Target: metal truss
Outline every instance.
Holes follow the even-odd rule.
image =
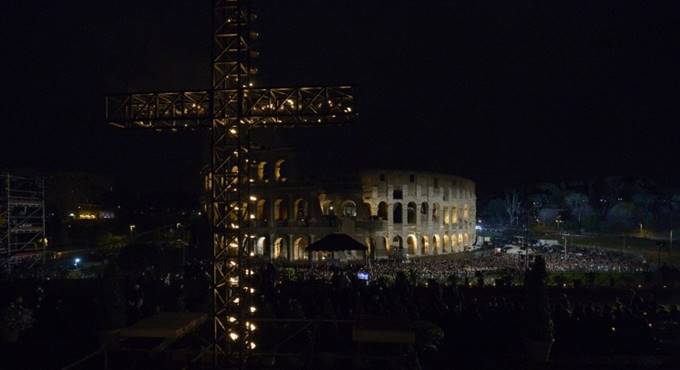
[[[106,98],[105,121],[116,127],[175,131],[205,128],[211,130],[210,210],[209,215],[212,228],[213,266],[213,321],[214,327],[212,352],[214,363],[243,367],[249,355],[256,347],[254,332],[257,308],[254,304],[253,235],[248,234],[248,220],[254,217],[257,195],[251,193],[250,184],[256,170],[253,162],[249,160],[250,148],[250,127],[320,127],[331,124],[342,124],[350,122],[354,116],[352,88],[348,86],[328,87],[297,87],[267,88],[253,87],[249,77],[257,71],[250,62],[258,53],[251,47],[258,34],[251,30],[251,22],[256,18],[251,9],[249,0],[214,0],[212,68],[212,89],[197,91],[156,92],[113,95]]]
[[[112,125],[122,128],[149,128],[159,130],[177,130],[207,128],[211,126],[211,118],[221,116],[236,117],[239,109],[239,90],[218,90],[208,91],[157,92],[125,94],[106,97],[106,120]],[[251,126],[313,126],[347,122],[352,117],[353,97],[351,87],[347,86],[331,87],[261,88],[251,88],[243,89],[242,109],[245,122]]]
[[[43,252],[46,245],[45,232],[44,179],[40,178],[32,178],[16,176],[6,173],[0,177],[2,182],[0,194],[0,257],[4,262],[5,267],[11,268],[11,259],[29,255],[34,255],[39,252]]]

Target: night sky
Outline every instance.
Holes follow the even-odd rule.
[[[593,175],[647,175],[678,184],[677,161],[679,150],[678,108],[680,81],[680,3],[603,1],[400,1],[273,0],[257,2],[260,59],[255,61],[261,73],[254,80],[257,86],[349,83],[356,86],[358,121],[354,127],[331,133],[299,133],[304,140],[322,143],[339,162],[366,156],[368,165],[436,170],[469,176],[479,181],[482,187],[518,179],[545,180]],[[197,184],[196,170],[207,157],[204,134],[164,135],[116,130],[103,124],[103,96],[110,92],[196,88],[208,88],[210,83],[211,1],[116,0],[103,2],[63,1],[44,2],[10,1],[0,14],[3,45],[3,88],[0,168],[83,171],[114,174],[118,181],[151,189],[192,187]]]

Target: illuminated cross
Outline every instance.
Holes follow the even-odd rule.
[[[256,165],[249,158],[249,129],[256,127],[310,127],[349,123],[354,116],[352,91],[350,86],[262,88],[253,87],[249,77],[257,71],[251,64],[251,59],[257,56],[250,43],[258,35],[251,30],[251,23],[255,18],[248,0],[214,0],[214,20],[212,58],[212,89],[196,91],[148,92],[106,96],[106,121],[115,127],[175,131],[202,128],[211,129],[211,157],[210,185],[211,199],[209,216],[212,228],[213,264],[212,276],[214,341],[213,352],[215,361],[227,360],[243,364],[248,352],[256,347],[251,319],[257,309],[251,302],[255,289],[252,283],[254,271],[251,261],[254,256],[251,239],[245,228],[246,220],[253,214],[257,197],[249,191]]]

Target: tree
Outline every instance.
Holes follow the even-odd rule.
[[[640,192],[632,195],[632,200],[637,212],[638,220],[639,222],[647,225],[653,222],[654,214],[654,207],[657,199],[656,195],[646,192]]]
[[[579,227],[581,227],[584,217],[592,212],[592,208],[586,195],[581,193],[573,192],[568,194],[564,198],[564,202],[578,222]]]
[[[519,216],[521,204],[518,191],[514,190],[505,192],[505,209],[507,214],[509,218],[509,223],[511,226],[517,224],[519,220]]]
[[[607,214],[607,220],[610,225],[615,228],[630,228],[633,226],[635,217],[635,207],[633,203],[629,202],[619,202],[610,209]]]
[[[492,198],[487,204],[482,213],[485,223],[496,224],[501,224],[506,220],[505,201],[500,198]]]
[[[544,202],[543,205],[545,207],[555,208],[559,208],[566,188],[564,184],[542,183],[537,186],[543,195]]]
[[[674,194],[671,198],[671,206],[673,211],[677,211],[680,210],[680,194]]]

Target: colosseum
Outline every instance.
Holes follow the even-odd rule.
[[[269,259],[299,260],[307,258],[305,250],[308,245],[330,233],[342,231],[369,247],[367,255],[370,259],[382,259],[399,255],[410,257],[453,253],[467,250],[475,241],[476,199],[474,182],[461,177],[437,173],[405,170],[359,169],[338,175],[331,171],[321,175],[307,167],[296,156],[296,152],[288,149],[262,151],[265,155],[255,156],[255,177],[251,183],[251,192],[258,197],[256,211],[245,232],[256,236],[255,252]],[[346,252],[343,256],[334,255],[340,259],[361,258],[363,254]],[[326,257],[315,252],[314,259]]]

